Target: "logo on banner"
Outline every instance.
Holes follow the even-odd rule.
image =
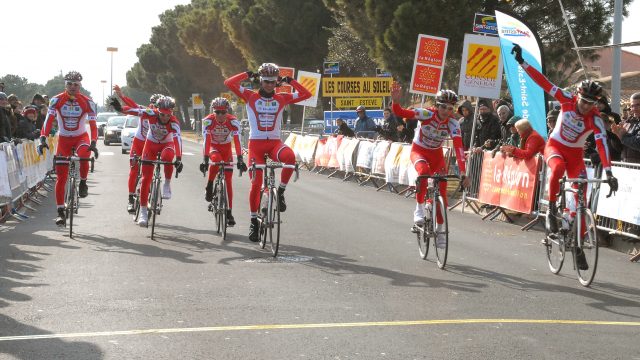
[[[500,46],[491,46],[479,44],[470,44],[469,49],[468,57],[466,60],[467,64],[465,76],[489,78],[495,79],[497,77],[500,51]]]
[[[444,39],[430,38],[421,38],[418,50],[417,57],[417,62],[424,65],[443,66],[447,43]]]
[[[512,37],[530,37],[532,36],[531,32],[527,29],[523,29],[519,27],[518,28],[518,24],[506,22],[503,27],[501,25],[500,34],[501,36]]]
[[[423,34],[419,34],[416,49],[409,91],[413,93],[428,95],[435,95],[439,89],[441,82],[445,61],[448,43],[448,39]]]
[[[440,68],[438,68],[427,66],[417,65],[415,71],[415,76],[414,83],[412,87],[414,90],[423,92],[432,93],[436,93],[438,89],[442,72]]]
[[[299,82],[312,94],[312,98],[317,96],[316,90],[318,86],[318,80],[314,78],[309,77],[301,76]]]
[[[473,28],[473,32],[478,33],[494,35],[498,35],[498,29],[496,20],[495,16],[476,13],[475,16],[474,24]]]

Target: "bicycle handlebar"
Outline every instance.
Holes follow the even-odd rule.
[[[217,162],[212,162],[208,163],[208,166],[212,166],[210,165],[217,166],[223,166],[221,167],[228,166],[233,166],[239,164],[236,162],[230,162],[221,161]],[[203,177],[207,175],[206,174],[207,170],[203,171],[201,169],[201,173],[203,174]],[[241,178],[243,171],[239,169],[239,175]],[[204,164],[203,162],[201,165]]]
[[[87,158],[75,156],[61,156],[55,155],[54,158],[54,160],[68,161],[94,161],[94,157],[87,157]]]
[[[597,179],[575,178],[568,178],[564,177],[561,181],[562,185],[563,184],[567,182],[580,184],[597,183],[605,183],[609,184],[609,180],[605,179]],[[614,192],[613,190],[610,186],[610,190],[607,196],[605,197],[609,198]]]
[[[294,181],[295,183],[299,178],[299,165],[296,163],[293,165],[274,162],[267,164],[256,164],[254,161],[253,163],[249,169],[249,172],[255,173],[256,170],[260,170],[275,169],[281,168],[294,169],[295,174]]]

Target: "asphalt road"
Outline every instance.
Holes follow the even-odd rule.
[[[157,240],[150,240],[150,229],[137,227],[126,212],[128,160],[118,146],[100,147],[101,155],[90,178],[89,198],[84,199],[75,226],[78,235],[73,239],[54,225],[55,212],[52,193],[27,222],[9,222],[0,228],[0,359],[631,359],[640,359],[640,283],[637,263],[630,263],[625,254],[602,248],[597,275],[591,289],[580,286],[569,261],[558,276],[549,273],[538,231],[521,232],[519,227],[499,222],[483,222],[479,216],[452,211],[449,216],[451,235],[447,271],[438,270],[431,254],[427,262],[419,258],[414,235],[409,232],[414,202],[410,199],[302,170],[301,180],[288,186],[279,260],[274,261],[268,252],[248,241],[248,177],[234,178],[236,227],[229,229],[227,242],[216,235],[203,196],[204,179],[198,170],[200,146],[185,141],[184,172],[173,183],[173,199],[166,202],[158,221]]]

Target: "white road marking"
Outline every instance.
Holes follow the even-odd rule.
[[[109,156],[113,156],[114,154],[114,152],[107,152],[103,151],[98,154],[100,155]]]

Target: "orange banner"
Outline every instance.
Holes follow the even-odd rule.
[[[430,37],[423,35],[419,39],[418,47],[416,57],[416,63],[418,64],[435,66],[440,67],[444,66],[444,62],[447,46],[447,40],[442,38]]]
[[[480,202],[523,213],[530,213],[533,209],[535,192],[537,185],[538,169],[539,161],[538,157],[528,160],[524,160],[504,157],[499,151],[493,158],[491,152],[485,152],[483,160],[479,194],[478,198]]]
[[[411,84],[411,89],[413,92],[434,94],[438,92],[439,84],[440,86],[442,72],[441,68],[434,67],[430,66],[421,65],[417,64],[415,68],[415,75],[412,83]]]
[[[288,77],[295,78],[295,68],[287,67],[279,67],[279,76],[283,78]],[[279,93],[292,93],[293,91],[293,87],[287,84],[283,84],[282,86],[278,87],[276,87],[276,92]]]
[[[444,68],[448,43],[448,39],[423,34],[419,34],[416,49],[409,91],[412,93],[426,95],[434,96],[439,90],[442,78],[442,73]]]

